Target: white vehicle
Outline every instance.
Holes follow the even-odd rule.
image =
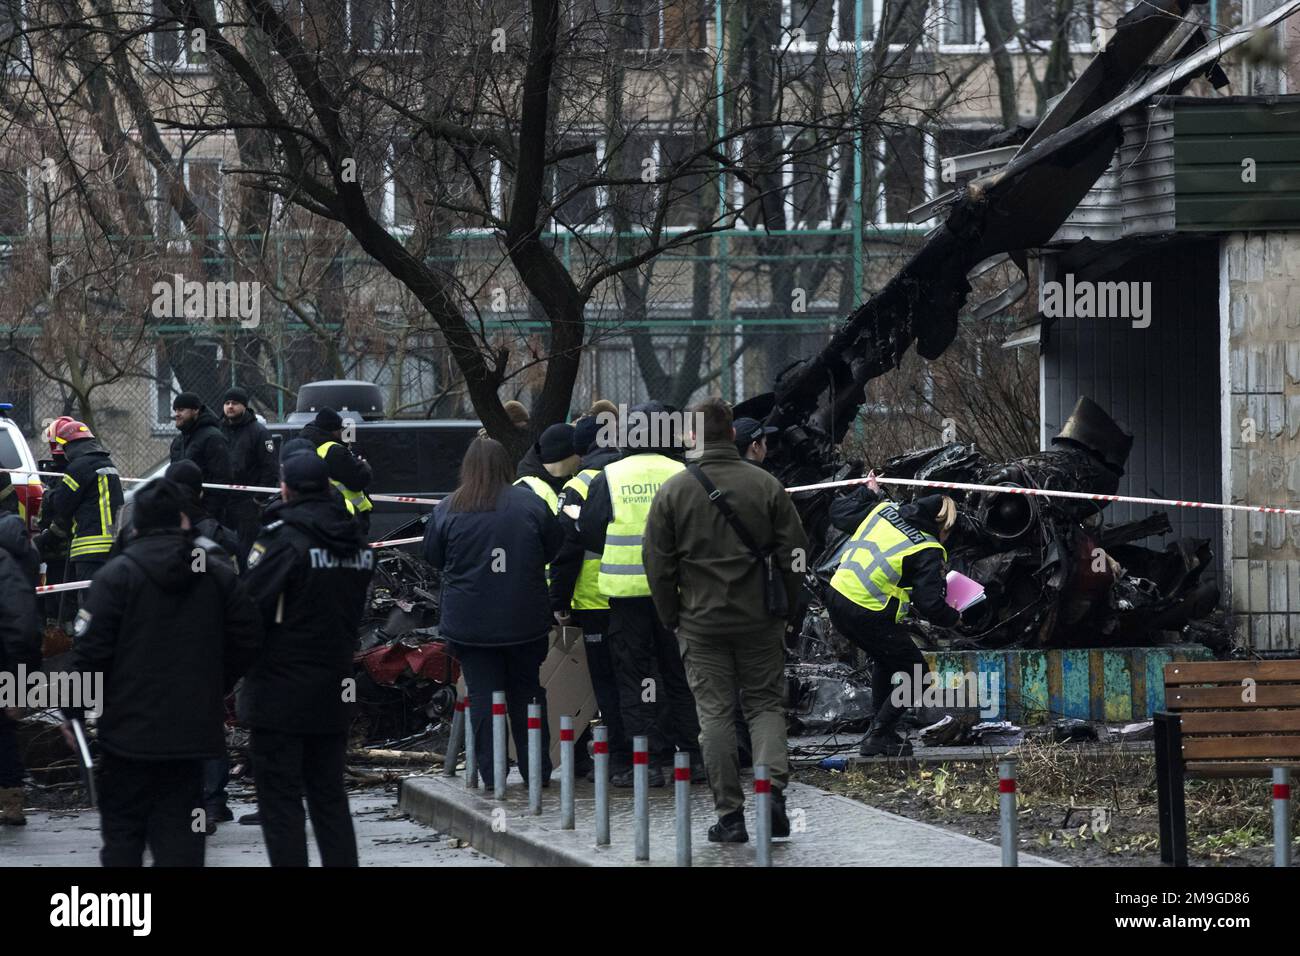
[[[0,468],[19,470],[15,472],[7,472],[10,483],[0,494],[1,499],[16,494],[19,515],[25,519],[29,533],[35,532],[44,490],[38,471],[38,466],[18,425],[7,416],[13,406],[9,403],[0,403]],[[0,508],[8,506],[8,501],[2,501]]]

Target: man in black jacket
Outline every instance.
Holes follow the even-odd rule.
[[[366,543],[355,520],[331,493],[326,463],[315,455],[299,454],[281,463],[281,501],[267,509],[267,524],[253,546],[244,578],[267,628],[264,648],[245,679],[239,704],[241,721],[250,727],[259,811],[272,866],[306,866],[308,861],[303,802],[304,795],[324,866],[357,866],[358,857],[344,780],[349,704],[355,700],[352,657],[374,563],[374,553]]]
[[[372,472],[369,463],[353,452],[343,440],[344,421],[338,412],[330,408],[321,408],[311,423],[304,427],[300,437],[311,442],[318,456],[326,463],[329,480],[341,493],[364,534],[369,532],[372,505],[365,491],[372,481]]]
[[[201,469],[204,483],[232,484],[232,471],[230,449],[217,417],[203,403],[197,394],[183,391],[173,401],[174,421],[180,433],[173,439],[170,451],[170,462],[174,463],[183,459],[194,461]],[[213,491],[207,505],[210,513],[224,523],[224,509],[229,494],[225,492]]]
[[[100,800],[103,866],[139,866],[147,843],[157,866],[202,866],[206,819],[202,801],[202,761],[225,753],[223,699],[255,654],[262,632],[255,608],[232,569],[198,549],[183,513],[185,493],[168,479],[155,479],[138,492],[133,499],[134,538],[95,577],[84,609],[78,615],[69,671],[86,675],[104,674],[104,694],[98,728],[101,749]]]
[[[961,619],[958,611],[946,603],[945,552],[943,545],[957,520],[955,503],[948,497],[931,494],[897,507],[882,495],[869,475],[870,483],[836,499],[829,510],[832,524],[838,529],[852,533],[828,589],[827,608],[835,628],[865,651],[872,661],[873,721],[858,751],[864,756],[909,756],[911,744],[894,731],[906,708],[894,701],[893,674],[903,672],[911,682],[918,666],[922,675],[929,667],[902,621],[910,605],[937,627],[954,627]]]
[[[0,672],[15,674],[20,666],[35,670],[41,664],[41,631],[34,588],[39,574],[39,557],[29,545],[24,523],[16,514],[0,515]],[[16,722],[0,706],[0,825],[24,825],[26,821],[22,811],[24,770],[16,741]]]
[[[233,386],[225,393],[221,429],[230,447],[232,483],[253,486],[274,487],[278,485],[278,469],[274,445],[271,434],[250,409],[248,391]],[[223,524],[236,531],[239,541],[238,552],[241,562],[260,531],[261,509],[257,501],[268,496],[245,492],[233,492],[227,499]]]

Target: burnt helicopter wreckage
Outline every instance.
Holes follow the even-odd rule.
[[[1213,559],[1209,539],[1188,537],[1151,549],[1135,542],[1172,532],[1167,514],[1158,511],[1143,519],[1110,525],[1105,522],[1105,502],[975,491],[948,491],[958,504],[960,518],[947,544],[950,567],[984,584],[987,599],[965,613],[958,629],[940,629],[920,620],[913,625],[926,645],[959,648],[1139,645],[1175,639],[1178,633],[1215,645],[1228,641],[1221,623],[1207,619],[1218,609],[1219,586],[1205,573]],[[1134,439],[1094,402],[1084,396],[1047,450],[1007,462],[988,461],[973,444],[954,443],[921,450],[886,461],[881,476],[1099,494],[1114,494]],[[846,534],[827,540],[814,588],[830,579]]]
[[[843,459],[838,448],[865,403],[867,382],[896,368],[908,347],[932,361],[955,339],[960,316],[988,305],[966,306],[972,282],[992,262],[1010,261],[1026,273],[1027,251],[1047,243],[1108,166],[1121,139],[1120,116],[1157,94],[1180,92],[1192,79],[1203,76],[1218,89],[1228,81],[1218,62],[1225,53],[1300,10],[1300,0],[1289,0],[1236,33],[1210,38],[1192,10],[1194,0],[1151,0],[1123,15],[1106,45],[1030,131],[1002,135],[1021,146],[1008,164],[973,180],[932,203],[944,217],[899,272],[846,319],[820,353],[783,371],[772,391],[737,405],[735,414],[756,418],[779,431],[766,465],[788,487],[860,478],[864,463]],[[964,519],[949,543],[950,565],[986,585],[987,600],[956,630],[942,631],[917,623],[918,640],[935,647],[1094,646],[1153,643],[1179,633],[1211,645],[1227,644],[1226,627],[1209,619],[1218,603],[1217,587],[1205,572],[1212,559],[1208,540],[1184,539],[1154,550],[1135,543],[1172,530],[1167,514],[1107,526],[1103,504],[1075,500],[983,493],[955,494]],[[972,445],[952,444],[918,451],[886,462],[880,475],[1109,494],[1117,489],[1133,440],[1102,408],[1082,397],[1069,421],[1047,450],[1009,462],[990,462]],[[828,521],[833,488],[794,493],[794,499],[816,551],[806,599],[816,605],[844,538]],[[830,661],[834,635],[816,607],[807,616],[795,652],[802,660]]]

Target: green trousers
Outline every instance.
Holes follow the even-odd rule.
[[[678,630],[678,639],[687,679],[695,700],[701,729],[700,744],[719,818],[744,807],[735,726],[735,708],[738,697],[743,716],[751,735],[754,765],[767,765],[774,790],[784,790],[789,778],[785,707],[784,653],[783,648],[784,622],[775,620],[767,630],[736,635],[697,635]]]

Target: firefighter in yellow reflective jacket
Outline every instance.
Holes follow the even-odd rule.
[[[62,479],[54,485],[43,498],[42,511],[48,526],[35,541],[44,556],[58,554],[66,542],[68,559],[72,565],[70,580],[88,580],[108,559],[123,502],[122,487],[118,471],[112,459],[84,423],[69,419],[56,427],[51,439],[63,450],[67,464]]]
[[[563,487],[559,502],[559,521],[564,533],[564,543],[551,566],[550,589],[552,608],[559,623],[571,622],[583,630],[587,664],[602,722],[608,727],[611,774],[618,775],[631,767],[631,751],[622,724],[617,681],[607,639],[610,618],[609,601],[600,591],[598,582],[601,554],[585,550],[578,527],[591,483],[606,465],[619,457],[618,448],[602,446],[598,441],[598,423],[594,416],[588,415],[574,424],[574,450],[581,456],[580,469]]]
[[[833,625],[868,654],[872,663],[872,696],[876,714],[859,748],[862,755],[910,756],[912,746],[894,730],[908,702],[919,698],[922,688],[912,686],[926,671],[927,663],[902,622],[909,607],[913,607],[928,621],[946,628],[958,624],[961,615],[946,603],[945,563],[947,555],[943,544],[957,519],[955,503],[948,496],[926,496],[902,505],[881,498],[877,488],[862,488],[833,502],[830,521],[841,530],[852,531],[832,580],[827,605]],[[893,687],[893,676],[900,671],[906,676],[898,691]]]
[[[586,551],[602,555],[597,580],[600,592],[610,599],[610,619],[607,638],[618,684],[624,734],[649,737],[650,786],[664,786],[663,767],[671,766],[675,749],[690,753],[693,782],[706,782],[699,750],[699,726],[695,702],[688,686],[676,636],[658,619],[643,562],[642,542],[653,497],[662,483],[685,467],[678,458],[683,436],[672,433],[675,414],[659,402],[632,407],[626,423],[601,423],[601,430],[623,434],[638,443],[625,448],[622,457],[610,463],[592,481],[577,525]],[[622,787],[632,785],[632,771],[612,775],[611,784]]]

